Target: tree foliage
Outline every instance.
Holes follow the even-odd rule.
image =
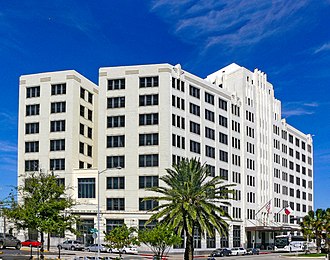
[[[300,224],[304,236],[316,240],[317,250],[318,253],[319,251],[321,246],[321,242],[323,238],[326,243],[329,251],[330,241],[330,208],[326,209],[328,210],[318,209],[315,211],[312,210],[308,212],[309,213],[305,216]]]
[[[119,249],[120,256],[121,258],[121,249],[126,246],[134,245],[138,245],[139,243],[138,239],[137,238],[134,233],[136,232],[136,229],[131,227],[129,229],[125,223],[124,225],[116,227],[109,232],[105,234],[105,241],[108,242],[108,247],[113,248]]]
[[[166,255],[171,246],[178,245],[181,243],[182,238],[174,232],[174,229],[164,225],[159,224],[152,228],[148,228],[140,230],[139,230],[138,234],[138,238],[140,242],[148,246],[154,254],[155,255],[159,257],[161,260],[165,253],[165,255]]]
[[[75,231],[72,227],[76,221],[76,217],[68,212],[69,209],[73,207],[75,203],[71,198],[66,195],[66,190],[64,185],[59,185],[57,177],[52,174],[48,174],[41,172],[31,173],[31,175],[25,179],[25,184],[17,189],[20,200],[18,203],[14,195],[10,195],[10,207],[4,209],[4,213],[11,222],[14,223],[17,229],[31,229],[36,230],[40,233],[42,245],[44,241],[44,233],[62,233],[66,230]]]
[[[172,169],[166,169],[167,174],[159,178],[166,184],[165,186],[148,188],[147,190],[158,193],[157,196],[148,197],[144,200],[154,200],[162,202],[160,205],[154,208],[155,213],[150,217],[149,222],[158,220],[163,224],[176,229],[178,234],[185,233],[186,237],[185,260],[189,260],[193,259],[193,236],[197,229],[203,236],[205,232],[210,236],[215,236],[215,229],[221,235],[225,235],[228,228],[227,220],[232,219],[222,206],[231,204],[228,202],[229,194],[233,192],[229,188],[234,185],[225,185],[223,180],[220,176],[212,177],[209,174],[208,168],[205,164],[201,164],[199,160],[195,159],[186,159],[181,161],[178,165],[174,165]]]

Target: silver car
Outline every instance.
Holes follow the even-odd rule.
[[[99,245],[101,246],[99,248],[98,246],[98,244],[92,244],[90,245],[86,247],[85,246],[85,251],[92,252],[98,252],[98,247],[101,253],[102,252],[108,252],[109,250],[110,249],[103,244]]]
[[[84,249],[84,245],[81,241],[75,240],[66,240],[62,242],[63,243],[58,244],[58,248],[60,249],[75,250],[82,250]]]

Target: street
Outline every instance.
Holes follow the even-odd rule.
[[[284,253],[284,255],[280,253],[269,253],[271,254],[252,255],[240,256],[220,257],[216,257],[217,260],[221,259],[228,260],[251,260],[255,259],[260,260],[291,259],[292,260],[301,259],[301,257],[297,257],[293,254]],[[0,256],[0,260],[11,260],[30,259],[30,252],[28,248],[24,248],[20,250],[10,249],[2,249]],[[96,257],[97,253],[93,252],[75,251],[62,250],[61,255],[61,259],[70,259],[72,260],[76,257],[82,257],[86,256],[91,257]],[[140,254],[138,255],[122,255],[122,258],[126,260],[135,259],[152,259],[152,254]],[[58,251],[53,251],[51,252],[45,252],[45,259],[58,259]],[[176,254],[172,254],[167,258],[170,260],[183,260],[183,255]],[[119,256],[118,254],[100,253],[100,257],[110,257],[110,259],[114,259]],[[39,255],[35,249],[33,249],[33,259],[38,259]],[[208,256],[197,256],[193,259],[208,259]],[[321,259],[319,258],[307,258],[310,259]]]

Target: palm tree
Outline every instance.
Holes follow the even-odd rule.
[[[317,250],[318,254],[321,246],[321,241],[323,236],[322,232],[324,232],[325,228],[326,211],[322,209],[318,209],[315,211],[312,210],[308,212],[308,213],[303,219],[303,220],[300,224],[302,231],[305,236],[309,236],[311,238],[316,239]]]
[[[146,198],[145,200],[154,200],[164,202],[152,210],[157,212],[152,215],[149,221],[160,220],[161,223],[177,229],[178,234],[185,233],[186,237],[186,244],[184,256],[184,260],[189,260],[193,259],[194,246],[193,243],[193,234],[197,228],[203,235],[205,232],[210,236],[215,236],[215,229],[221,235],[225,234],[228,229],[228,225],[225,219],[231,219],[228,213],[220,205],[230,205],[228,194],[233,192],[228,188],[234,185],[224,185],[222,177],[210,177],[208,167],[204,164],[202,165],[198,159],[184,159],[177,165],[173,165],[173,169],[166,169],[167,175],[162,176],[160,179],[165,182],[166,186],[148,188],[147,190],[161,194],[161,196],[155,196]]]

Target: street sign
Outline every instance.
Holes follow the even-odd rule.
[[[98,230],[95,228],[93,228],[89,230],[91,231],[89,232],[94,233],[98,233]]]
[[[93,239],[96,239],[98,235],[96,234],[98,233],[93,233],[92,235]]]

